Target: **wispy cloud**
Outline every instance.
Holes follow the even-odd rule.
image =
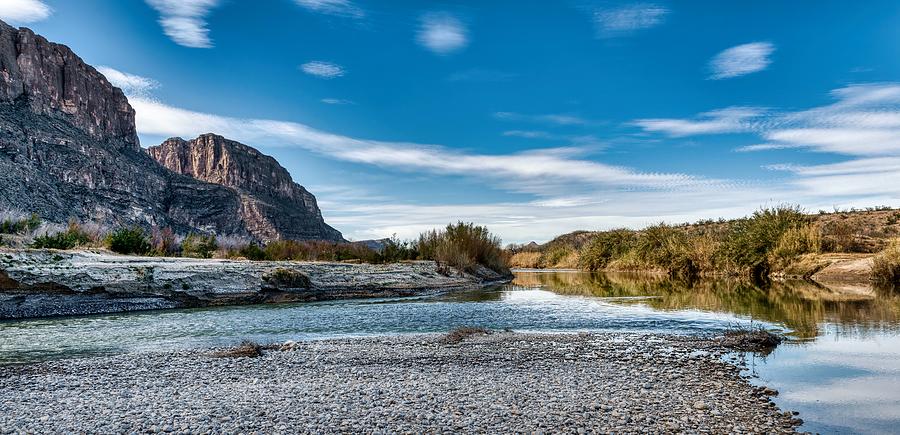
[[[768,42],[754,42],[733,47],[725,50],[716,55],[710,62],[709,66],[711,71],[710,79],[717,80],[736,77],[764,70],[771,64],[771,55],[775,50],[775,46]]]
[[[336,16],[340,16],[354,18],[363,18],[365,15],[365,11],[349,0],[294,0],[298,5],[313,12]]]
[[[421,45],[438,55],[448,55],[458,51],[466,47],[469,43],[468,32],[464,24],[454,15],[444,12],[434,12],[423,15],[420,19],[420,25],[416,37],[416,41]]]
[[[638,119],[632,123],[649,132],[661,132],[673,137],[678,137],[695,135],[744,132],[753,130],[756,122],[767,112],[762,108],[736,106],[704,113],[693,119],[674,119],[658,118]]]
[[[323,103],[333,105],[350,105],[355,104],[353,101],[344,99],[332,98],[324,98],[320,100]]]
[[[653,27],[662,23],[669,12],[667,8],[659,5],[640,3],[614,8],[601,8],[593,11],[593,17],[598,37],[607,38],[631,35],[637,31]]]
[[[8,22],[15,24],[21,24],[37,22],[46,19],[52,14],[53,10],[45,2],[38,0],[3,0],[0,4],[0,18]]]
[[[98,66],[96,69],[104,75],[111,84],[123,90],[126,94],[133,95],[146,95],[151,91],[159,87],[159,83],[155,80],[137,75],[125,73],[107,66]]]
[[[205,18],[211,9],[219,5],[219,0],[146,0],[148,4],[158,11],[161,16],[159,22],[163,28],[165,34],[178,44],[184,46],[194,48],[211,48],[213,43],[209,36],[209,31]]]
[[[509,121],[517,121],[541,123],[561,125],[565,126],[578,125],[584,125],[599,124],[599,122],[583,118],[579,116],[567,114],[524,114],[513,112],[496,112],[492,115],[497,119]]]
[[[345,72],[344,68],[339,65],[333,63],[321,61],[311,61],[300,66],[301,70],[306,73],[315,76],[326,79],[331,79],[344,76]]]

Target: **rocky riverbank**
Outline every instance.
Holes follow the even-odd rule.
[[[317,341],[287,344],[263,352],[259,357],[225,357],[213,350],[131,354],[0,367],[0,432],[129,433],[133,432],[230,433],[259,431],[265,433],[477,433],[546,432],[555,433],[660,433],[665,432],[776,433],[794,432],[801,420],[779,409],[769,400],[774,391],[750,385],[740,374],[740,368],[717,357],[724,351],[719,341],[682,337],[627,334],[551,334],[495,333],[468,337],[457,343],[432,335]]]
[[[219,305],[306,301],[347,298],[401,296],[474,288],[511,280],[484,267],[473,273],[464,273],[426,261],[406,262],[380,265],[315,262],[258,261],[120,256],[105,252],[37,250],[0,250],[0,319],[104,313],[141,310]]]

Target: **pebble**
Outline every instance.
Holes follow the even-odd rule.
[[[652,433],[673,432],[706,433],[793,433],[803,421],[792,412],[783,412],[740,375],[740,369],[720,358],[723,353],[710,339],[623,333],[567,334],[532,334],[499,332],[448,345],[439,334],[327,340],[275,345],[258,357],[221,358],[212,350],[148,352],[61,360],[22,365],[0,366],[0,398],[17,398],[0,402],[0,433],[510,433]]]

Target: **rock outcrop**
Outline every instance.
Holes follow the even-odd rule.
[[[286,239],[318,239],[339,241],[343,240],[340,232],[325,224],[314,196],[302,186],[294,182],[288,171],[274,159],[251,147],[215,134],[205,134],[188,141],[178,138],[171,138],[159,145],[148,149],[149,154],[158,162],[172,171],[203,181],[232,188],[241,198],[241,216],[250,233],[263,240]]]
[[[249,261],[120,256],[103,253],[30,250],[0,250],[0,320],[15,318],[88,314],[140,310],[235,304],[288,302],[333,299],[420,295],[434,292],[476,288],[493,283],[508,282],[510,278],[485,269],[473,274],[444,269],[431,260],[388,264],[348,264],[344,263]]]
[[[295,203],[278,202],[273,209],[268,198],[255,200],[253,195],[264,188],[212,183],[171,171],[158,163],[140,147],[134,122],[135,113],[124,94],[95,69],[85,63],[66,46],[50,42],[27,29],[16,29],[0,21],[0,187],[0,210],[9,209],[38,213],[44,220],[61,223],[74,219],[112,226],[131,225],[169,227],[179,233],[196,231],[266,240],[280,236],[302,239],[341,240],[340,233],[324,224],[313,196],[298,186]],[[244,180],[270,181],[268,174],[258,177],[244,173]],[[286,217],[282,219],[271,214],[287,210]],[[267,169],[248,165],[242,170]]]

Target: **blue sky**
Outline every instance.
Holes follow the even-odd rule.
[[[137,124],[143,146],[155,145],[166,137],[215,132],[250,145],[276,157],[298,181],[317,195],[326,220],[353,240],[389,236],[412,237],[419,231],[460,219],[484,224],[510,242],[542,241],[567,231],[742,216],[761,206],[790,202],[812,210],[900,204],[900,3],[893,1],[846,2],[830,1],[683,2],[541,1],[452,2],[332,0],[81,0],[3,0],[0,17],[68,45],[125,91],[137,112]]]

